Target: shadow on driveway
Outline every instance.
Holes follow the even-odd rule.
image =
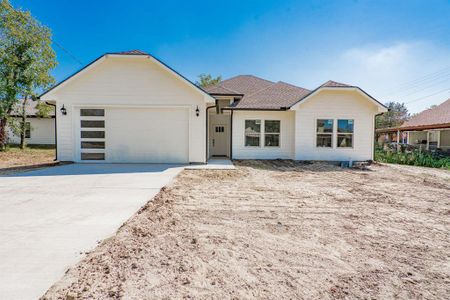
[[[156,173],[163,172],[169,169],[185,166],[181,164],[97,164],[93,163],[81,164],[74,163],[76,164],[70,164],[28,171],[0,176],[1,177],[25,177],[48,176],[82,175],[116,174],[143,173]]]

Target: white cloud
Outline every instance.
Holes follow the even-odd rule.
[[[407,103],[408,108],[413,112],[418,112],[434,104],[438,104],[450,97],[450,92],[436,93],[450,87],[450,53],[430,43],[419,41],[412,42],[400,42],[385,46],[369,46],[350,49],[344,52],[337,62],[339,73],[345,72],[344,77],[369,90],[382,101],[388,101],[393,100]],[[426,97],[433,94],[437,95]]]
[[[387,45],[365,45],[348,49],[329,60],[316,64],[311,79],[319,78],[316,83],[324,81],[324,74],[330,79],[359,86],[383,102],[391,101],[410,102],[407,106],[411,112],[418,112],[434,104],[439,104],[450,97],[450,91],[440,93],[436,95],[419,100],[418,99],[446,89],[450,89],[450,52],[448,48],[440,47],[429,42],[421,41],[412,41],[408,42],[398,42]]]

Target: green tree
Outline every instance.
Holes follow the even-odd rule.
[[[36,105],[36,116],[39,118],[48,118],[53,111],[54,109],[54,107],[43,102],[39,100],[37,101],[39,101]]]
[[[36,97],[37,92],[50,86],[54,81],[53,77],[50,75],[50,71],[56,66],[56,57],[51,45],[51,31],[46,27],[39,23],[29,12],[13,8],[8,0],[1,0],[0,5],[0,150],[4,150],[6,145],[6,127],[11,118],[10,117],[11,112],[19,104],[19,98],[24,99],[23,108],[31,99]],[[20,128],[23,136],[26,128],[25,125],[26,114],[22,108],[22,119]],[[22,145],[24,148],[24,137]]]
[[[410,115],[407,108],[404,103],[394,102],[389,102],[385,104],[389,109],[389,111],[381,115],[376,118],[376,129],[383,128],[390,128],[399,126],[410,118]]]
[[[220,75],[214,78],[212,75],[208,74],[201,74],[198,76],[199,80],[195,84],[202,88],[203,88],[219,83],[222,79],[222,77]]]

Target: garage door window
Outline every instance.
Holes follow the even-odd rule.
[[[81,120],[81,128],[104,128],[105,124],[105,121],[101,120]]]
[[[85,142],[87,141],[82,141],[81,144],[81,148],[84,149],[105,149],[105,142],[99,142],[91,141]]]
[[[105,132],[103,131],[81,131],[81,138],[105,138]]]
[[[104,109],[80,109],[80,116],[104,116]]]
[[[105,160],[105,121],[104,116],[105,114],[104,109],[80,109],[80,139],[80,149],[81,151],[80,156],[81,160]]]
[[[104,160],[105,158],[105,154],[103,153],[81,153],[81,159],[84,160]]]

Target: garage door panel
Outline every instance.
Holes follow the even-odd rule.
[[[166,162],[177,163],[184,163],[188,162],[188,146],[189,142],[188,137],[188,110],[179,108],[169,109],[165,108],[139,109],[112,108],[107,110],[106,117],[106,160],[110,162],[136,162],[157,163]]]

